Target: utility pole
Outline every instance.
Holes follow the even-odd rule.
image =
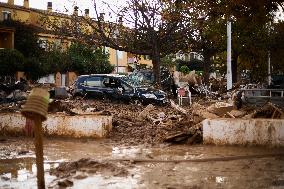
[[[118,66],[118,51],[119,50],[115,49],[116,55],[116,72],[118,75],[118,69],[119,71]],[[118,39],[119,31],[117,28],[114,32],[114,37],[117,41]]]
[[[268,85],[271,85],[271,80],[272,82],[271,75],[271,64],[270,53],[270,49],[268,52]]]
[[[232,76],[231,59],[231,22],[229,19],[227,22],[227,90],[233,89],[232,88]]]
[[[271,57],[270,49],[268,51],[268,85],[271,85],[271,58],[270,55]],[[268,27],[268,34],[270,38],[270,30],[271,26],[271,22],[270,20]]]

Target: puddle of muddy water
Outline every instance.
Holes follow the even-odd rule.
[[[0,188],[7,189],[13,188],[18,189],[16,188],[22,189],[20,188],[30,189],[37,188],[36,171],[37,173],[35,161],[34,159],[29,159],[31,160],[20,162],[22,163],[14,162],[12,161],[7,164],[8,163],[1,163],[0,168],[0,177],[1,181],[0,184]],[[51,168],[58,166],[58,163],[54,163],[50,164],[45,162],[44,166],[45,172],[46,170],[45,179],[46,183],[50,182],[56,178],[55,176],[51,176],[48,172]]]
[[[77,171],[81,178],[75,176],[70,177],[73,184],[70,188],[123,188],[226,188],[284,188],[284,157],[270,157],[255,159],[242,159],[233,161],[172,163],[158,162],[133,163],[129,162],[111,162],[116,166],[125,168],[129,174],[121,176],[108,175],[98,172],[82,177],[87,173]],[[61,161],[76,161],[82,158],[90,158],[96,161],[105,161],[111,159],[135,158],[146,159],[173,160],[199,159],[217,157],[244,155],[252,155],[283,152],[283,148],[245,147],[206,146],[204,145],[191,146],[183,145],[174,146],[162,145],[153,147],[137,146],[117,146],[109,141],[99,140],[72,140],[44,139],[45,173],[46,185],[50,188],[58,188],[57,183],[59,179],[51,175],[49,170],[58,166]],[[9,139],[4,143],[0,143],[0,188],[36,188],[36,170],[32,139]],[[23,156],[18,155],[22,151],[29,152]]]
[[[129,189],[138,188],[139,185],[138,184],[137,180],[131,177],[119,178],[121,177],[107,178],[101,175],[96,175],[98,176],[89,177],[79,182],[75,182],[74,184],[75,185],[69,188],[77,189],[75,188],[93,189],[95,185],[96,187],[94,188],[101,189],[113,189],[120,188]]]

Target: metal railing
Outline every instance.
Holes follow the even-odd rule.
[[[279,97],[283,98],[284,96],[284,89],[242,89],[240,90],[245,93],[243,94],[247,97],[267,97],[265,98],[270,97]]]

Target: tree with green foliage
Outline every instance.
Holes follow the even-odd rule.
[[[37,35],[39,31],[37,27],[18,21],[10,20],[0,22],[0,26],[15,28],[14,41],[15,47],[14,54],[8,53],[7,56],[12,58],[5,59],[5,62],[7,65],[7,70],[12,69],[13,72],[20,71],[24,71],[27,78],[35,81],[40,77],[46,75],[48,71],[46,65],[43,61],[45,57],[44,54],[46,53],[38,46],[38,39]],[[14,65],[15,60],[13,59],[13,55],[16,59],[20,57],[21,63],[21,67]],[[4,61],[2,57],[0,61]],[[8,51],[10,50],[4,49]]]
[[[190,69],[185,65],[184,65],[180,67],[180,72],[184,74],[188,74],[190,71]]]
[[[109,57],[108,53],[104,52],[103,48],[89,47],[85,44],[77,43],[73,43],[68,50],[67,53],[70,59],[70,63],[67,68],[71,71],[77,72],[79,74],[107,74],[112,72],[114,68],[110,63],[108,59]]]
[[[209,82],[209,70],[210,68],[218,56],[222,56],[226,49],[226,24],[229,19],[232,23],[232,63],[233,81],[236,82],[237,74],[237,66],[241,63],[248,62],[252,65],[259,64],[259,65],[263,64],[264,55],[268,53],[264,53],[266,46],[268,43],[267,27],[266,29],[267,22],[273,18],[273,12],[279,8],[276,6],[284,0],[272,0],[254,1],[250,0],[230,1],[222,0],[218,1],[204,0],[194,0],[192,7],[188,8],[189,15],[192,15],[192,21],[194,25],[195,32],[194,43],[189,44],[191,50],[202,53],[204,58],[204,78],[205,82]],[[218,65],[226,65],[226,62],[224,62]],[[222,61],[225,59],[218,59]]]
[[[182,66],[187,66],[191,72],[192,71],[194,70],[197,71],[203,71],[204,66],[204,62],[200,60],[196,59],[195,59],[188,61],[183,60],[179,59],[174,62],[176,62],[177,70],[181,71],[180,70]]]
[[[167,55],[161,58],[161,66],[165,67],[169,69],[171,69],[175,67],[176,66],[175,55],[173,54],[169,54],[171,55]]]
[[[56,73],[59,72],[64,73],[68,71],[70,71],[70,58],[69,54],[65,51],[61,50],[62,49],[53,48],[52,50],[48,51],[45,52],[41,58],[41,60],[45,62],[46,72],[52,73]]]
[[[222,0],[218,1],[202,0],[195,0],[196,4],[195,6],[196,10],[194,11],[197,15],[202,17],[206,24],[211,24],[210,28],[202,27],[201,28],[203,32],[197,32],[197,34],[201,34],[200,41],[202,45],[206,40],[213,44],[214,49],[219,50],[215,52],[215,56],[225,50],[226,40],[221,41],[223,45],[214,44],[217,39],[204,37],[203,33],[212,30],[217,30],[219,22],[211,22],[212,18],[222,19],[224,24],[222,30],[226,32],[225,25],[226,21],[230,20],[232,23],[232,64],[233,82],[237,82],[237,73],[238,67],[242,69],[250,69],[254,71],[256,76],[264,78],[267,73],[265,67],[267,60],[267,54],[270,44],[267,26],[269,22],[273,22],[275,16],[275,12],[283,5],[284,0],[260,0],[262,1],[248,0],[230,1]],[[224,33],[216,37],[226,39],[226,34]],[[206,49],[201,48],[204,54]],[[204,56],[206,62],[207,62],[205,54]],[[212,52],[211,58],[214,54]]]
[[[280,21],[282,22],[275,23],[270,27],[272,27],[270,35],[270,39],[271,43],[270,47],[271,59],[272,70],[272,74],[284,74],[284,21]]]
[[[0,75],[3,76],[12,76],[18,71],[19,71],[23,70],[24,66],[24,57],[22,53],[17,50],[13,49],[0,49]]]
[[[24,71],[27,78],[29,80],[33,81],[37,81],[39,78],[48,74],[48,72],[44,63],[39,57],[27,57],[29,58],[25,58],[24,64],[24,68],[23,71]]]

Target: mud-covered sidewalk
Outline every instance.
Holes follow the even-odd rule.
[[[279,155],[284,149],[280,148],[250,147],[228,147],[200,145],[171,145],[161,144],[152,146],[146,145],[118,145],[114,142],[109,140],[97,140],[85,139],[79,140],[46,138],[44,141],[45,171],[46,185],[50,188],[63,188],[67,187],[74,188],[187,188],[284,188],[284,159],[283,155]],[[29,138],[2,138],[0,145],[0,188],[36,188],[36,173],[35,158],[33,140]]]

